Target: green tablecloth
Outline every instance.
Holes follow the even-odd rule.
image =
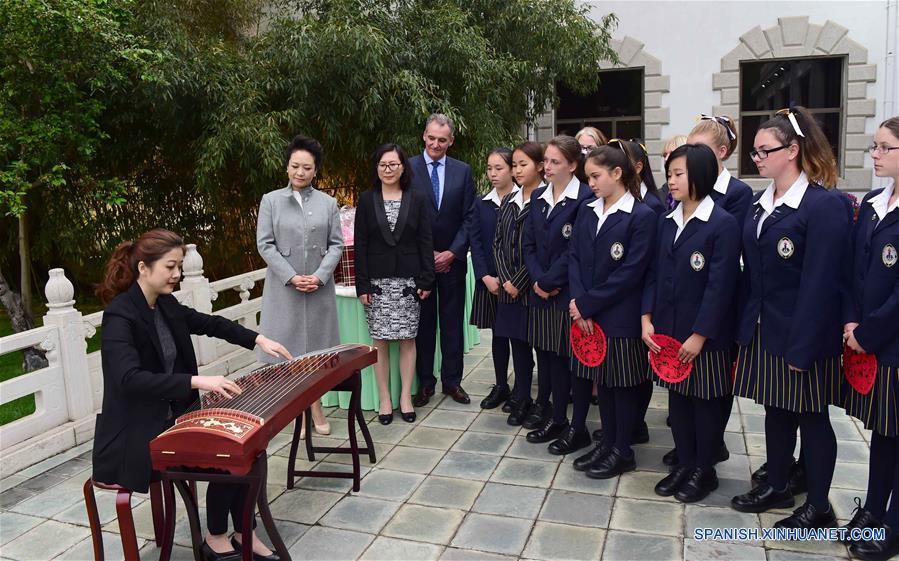
[[[354,288],[338,286],[337,307],[341,343],[353,343],[372,344],[363,307],[356,296]],[[474,276],[470,258],[466,281],[466,294],[464,314],[463,349],[466,353],[480,341],[478,329],[468,323],[471,312],[472,299],[474,290]],[[372,366],[362,370],[362,409],[367,410],[377,410],[379,406],[379,396]],[[398,407],[401,384],[399,368],[399,343],[391,343],[390,348],[390,390],[394,409]],[[349,392],[328,392],[321,400],[322,406],[348,408],[350,396]],[[435,357],[435,374],[439,380],[440,359],[439,335]],[[413,394],[417,391],[418,381],[416,377],[412,388]]]

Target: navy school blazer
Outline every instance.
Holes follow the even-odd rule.
[[[748,213],[753,201],[753,191],[746,183],[732,176],[731,175],[725,195],[713,189],[710,195],[717,206],[719,206],[730,214],[736,218],[738,226],[744,224],[745,218]]]
[[[840,355],[842,348],[842,327],[840,323],[841,273],[849,227],[849,220],[845,205],[839,198],[819,185],[810,183],[797,210],[782,204],[765,220],[758,240],[755,233],[762,210],[758,205],[748,214],[743,227],[743,292],[737,342],[744,347],[750,343],[760,317],[760,343],[768,353],[785,358],[787,363],[801,369],[808,370],[815,361]],[[754,196],[754,203],[762,196],[761,192]]]
[[[598,218],[593,208],[586,205],[597,199],[592,198],[582,203],[575,226],[569,258],[569,280],[571,296],[583,317],[592,319],[601,326],[607,337],[641,337],[640,313],[645,275],[654,252],[658,218],[655,212],[645,203],[636,200],[630,213],[621,210],[609,215],[597,234]]]
[[[558,201],[550,213],[548,204],[539,197],[551,186],[540,187],[532,193],[529,212],[524,228],[523,243],[525,264],[532,284],[536,282],[544,291],[550,292],[557,288],[562,289],[557,296],[544,300],[531,291],[528,305],[543,308],[554,307],[567,310],[570,300],[569,291],[568,258],[575,220],[583,202],[593,195],[587,184],[580,182],[577,199],[573,200],[565,198]]]
[[[739,258],[741,246],[740,229],[735,218],[716,203],[706,223],[697,218],[689,220],[680,236],[674,241],[677,225],[673,219],[662,218],[658,225],[656,253],[649,270],[643,297],[643,314],[651,313],[653,325],[657,333],[668,335],[684,343],[694,332],[708,338],[703,349],[713,351],[730,349],[733,343],[736,324],[736,311],[733,305],[739,273]]]
[[[412,184],[413,188],[423,193],[428,200],[429,220],[432,226],[433,247],[435,251],[451,250],[456,258],[453,266],[459,263],[462,267],[466,267],[469,244],[469,233],[473,225],[473,202],[475,198],[475,189],[470,166],[447,155],[442,202],[438,210],[430,178],[430,172],[422,154],[418,154],[409,159],[409,164],[413,171]]]
[[[655,212],[657,216],[662,217],[667,211],[667,204],[663,202],[658,196],[648,191],[646,195],[642,202]]]
[[[899,262],[899,211],[895,210],[887,214],[882,221],[878,221],[876,211],[867,201],[881,193],[884,189],[876,189],[865,196],[861,205],[858,219],[851,236],[848,262],[852,265],[848,296],[844,301],[843,323],[854,322],[860,323],[854,333],[859,344],[869,353],[876,354],[879,363],[892,366],[899,366]]]
[[[477,197],[474,202],[472,227],[469,233],[473,268],[474,268],[475,282],[478,289],[487,290],[481,278],[486,275],[497,276],[497,269],[494,257],[493,242],[495,235],[500,207],[492,201]]]

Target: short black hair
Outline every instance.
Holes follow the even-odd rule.
[[[295,152],[300,151],[307,151],[313,156],[314,160],[315,170],[319,171],[321,168],[323,153],[322,145],[318,141],[313,138],[301,134],[294,137],[286,149],[285,164],[289,163],[290,159]]]
[[[700,200],[711,194],[718,176],[718,162],[713,150],[704,144],[685,144],[672,151],[665,163],[665,170],[667,175],[670,163],[681,157],[685,157],[689,183],[689,194],[692,200]]]
[[[371,182],[374,188],[380,188],[382,183],[378,175],[378,165],[382,157],[389,152],[396,152],[403,167],[403,171],[399,180],[399,184],[402,191],[406,191],[411,184],[413,173],[407,157],[402,148],[397,143],[385,143],[377,148],[372,158],[371,169]]]

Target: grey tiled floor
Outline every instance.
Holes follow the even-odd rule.
[[[280,531],[294,559],[434,559],[451,560],[496,559],[660,559],[664,560],[725,559],[782,561],[807,559],[848,558],[845,547],[836,543],[782,542],[713,542],[692,540],[694,527],[767,527],[787,512],[740,514],[727,507],[731,496],[749,489],[749,473],[764,461],[763,408],[751,402],[738,399],[725,435],[732,459],[717,467],[722,487],[699,504],[686,505],[654,495],[653,486],[666,473],[661,458],[671,445],[670,431],[665,425],[666,395],[657,389],[648,415],[651,443],[635,447],[639,469],[622,477],[604,481],[591,480],[571,468],[572,458],[548,455],[545,445],[528,444],[521,428],[508,426],[500,410],[481,411],[478,404],[493,382],[489,332],[483,332],[482,343],[465,356],[466,377],[464,383],[474,403],[462,406],[438,394],[428,407],[419,409],[417,423],[406,424],[397,416],[392,425],[381,427],[372,411],[367,414],[379,461],[371,466],[364,457],[361,492],[352,494],[349,480],[301,479],[293,491],[284,488],[290,434],[282,433],[270,445],[269,499]],[[91,559],[92,551],[80,486],[90,474],[90,446],[82,446],[17,474],[5,474],[0,484],[0,558],[21,561],[29,559]],[[831,413],[840,451],[830,498],[841,520],[850,517],[854,496],[863,496],[866,484],[869,434],[839,409]],[[112,494],[98,493],[107,560],[122,558]],[[142,559],[157,559],[159,551],[152,542],[149,501],[136,495],[133,502]],[[332,438],[315,437],[318,444],[346,444],[345,411],[331,410]],[[315,462],[306,462],[301,451],[299,469],[348,469],[348,456],[318,456]],[[174,559],[192,559],[186,521],[181,519],[177,528]],[[598,426],[597,411],[591,408],[590,429]]]

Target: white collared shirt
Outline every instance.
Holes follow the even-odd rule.
[[[628,213],[632,212],[635,201],[635,199],[630,192],[627,192],[606,211],[603,210],[604,204],[604,198],[599,198],[587,205],[592,208],[598,219],[596,230],[597,234],[608,217],[616,212],[621,211]]]
[[[809,182],[805,172],[801,172],[799,176],[795,182],[777,202],[774,201],[775,185],[773,181],[771,183],[759,199],[753,204],[761,206],[763,210],[758,222],[757,229],[757,239],[760,235],[762,226],[767,217],[771,215],[777,207],[783,204],[788,206],[794,209],[798,209],[808,187]]]
[[[531,198],[524,199],[524,188],[517,188],[515,194],[511,200],[511,202],[517,205],[519,209],[519,212],[524,209],[525,206],[529,204]],[[538,189],[546,185],[542,182],[535,188]]]
[[[640,185],[640,189],[641,199],[645,199],[646,195],[648,192],[648,188],[645,183],[641,181]]]
[[[497,192],[496,188],[494,188],[486,195],[481,199],[485,201],[490,201],[494,203],[497,207],[501,206],[501,200]],[[512,193],[516,193],[518,188],[513,185]]]
[[[567,198],[576,200],[578,197],[580,182],[578,178],[573,176],[565,188],[558,202],[560,202],[564,199]],[[549,207],[547,216],[551,213],[557,203],[553,199],[553,184],[549,183],[540,198],[548,203]]]
[[[673,219],[677,226],[677,230],[675,234],[674,241],[676,241],[682,233],[689,222],[695,218],[707,223],[714,208],[714,201],[710,196],[706,196],[701,201],[690,217],[685,222],[683,215],[683,204],[679,204],[666,218]]]
[[[877,216],[879,221],[882,221],[888,213],[895,211],[899,206],[899,198],[891,205],[889,205],[889,201],[895,189],[895,183],[892,183],[884,188],[882,192],[876,196],[869,199],[868,203],[871,204]]]
[[[437,202],[437,207],[439,208],[444,194],[445,174],[447,157],[445,154],[441,159],[437,160],[440,164],[437,168],[439,187],[439,196]],[[433,168],[432,163],[434,160],[424,151],[423,156],[426,165],[428,181],[429,183]]]
[[[722,172],[719,174],[713,187],[714,190],[722,194],[722,195],[726,195],[729,183],[732,176],[729,171],[725,168],[723,168]]]

